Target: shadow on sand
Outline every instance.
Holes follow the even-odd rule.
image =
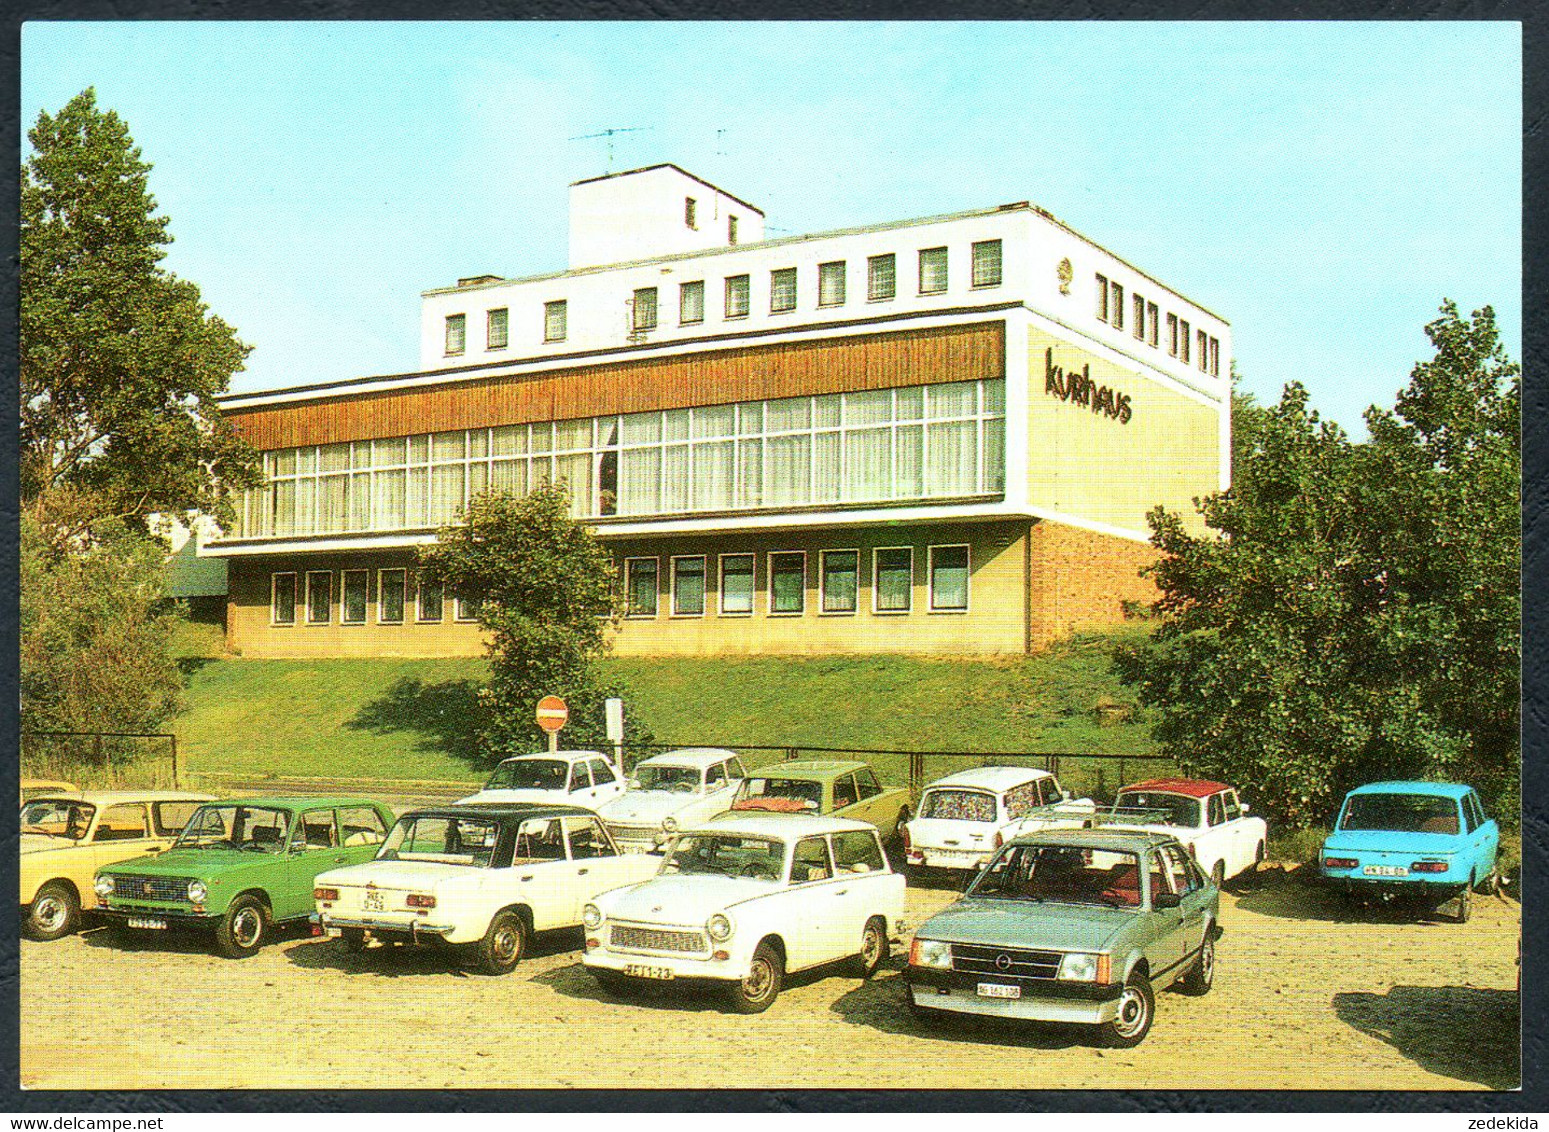
[[[301,968],[332,970],[351,975],[364,975],[389,978],[412,977],[487,977],[477,970],[471,957],[458,947],[441,944],[405,945],[372,942],[363,952],[351,953],[340,939],[318,938],[307,945],[288,949],[284,954],[288,961]],[[576,951],[580,942],[578,930],[542,932],[532,939],[524,959],[539,959]],[[525,968],[520,964],[506,977],[523,978]],[[543,981],[542,975],[532,981]]]
[[[1520,1086],[1520,1002],[1516,991],[1454,986],[1424,987],[1394,986],[1385,994],[1350,992],[1336,994],[1332,1001],[1337,1017],[1357,1030],[1381,1040],[1424,1069],[1442,1076],[1473,1082],[1494,1090],[1510,1090]]]

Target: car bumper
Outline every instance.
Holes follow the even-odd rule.
[[[1061,983],[1044,980],[999,979],[963,972],[907,967],[904,974],[912,1001],[918,1006],[950,1012],[1045,1022],[1095,1024],[1108,1022],[1115,1018],[1121,987],[1083,983]],[[979,993],[980,984],[997,985],[1016,985],[1021,993],[1017,998],[988,997]]]
[[[907,864],[917,867],[977,871],[985,864],[994,853],[993,849],[977,850],[948,850],[926,847],[912,847],[906,855]]]
[[[623,974],[631,974],[629,968],[659,972],[670,972],[670,976],[658,981],[671,981],[677,979],[727,981],[740,981],[748,974],[748,961],[735,956],[725,960],[717,960],[707,955],[682,955],[619,951],[600,946],[585,949],[582,956],[583,964],[587,967],[614,971]]]
[[[1367,877],[1354,870],[1326,870],[1322,872],[1324,883],[1336,891],[1348,893],[1443,900],[1449,898],[1467,886],[1467,880],[1447,874],[1412,874],[1407,877]]]
[[[194,910],[190,907],[168,907],[117,902],[106,903],[99,901],[95,911],[99,916],[124,923],[131,927],[137,926],[129,921],[136,920],[164,921],[167,929],[180,929],[201,928],[211,926],[220,919],[222,913]]]
[[[321,928],[326,935],[337,936],[345,929],[361,929],[379,938],[407,940],[416,943],[431,943],[444,942],[457,931],[456,925],[428,923],[417,919],[393,919],[362,917],[340,917],[324,914],[313,913],[308,918],[310,923]]]

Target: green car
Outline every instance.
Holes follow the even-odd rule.
[[[170,848],[158,855],[140,857],[98,870],[95,881],[99,912],[117,931],[212,931],[217,951],[236,959],[256,953],[280,923],[305,920],[314,911],[313,880],[322,871],[371,861],[394,820],[391,810],[380,803],[356,797],[278,797],[209,802],[194,813]]]
[[[850,760],[804,760],[778,763],[755,769],[744,779],[730,808],[735,811],[756,811],[812,813],[868,822],[888,838],[901,842],[903,826],[910,816],[910,795],[906,789],[882,786],[868,763]]]

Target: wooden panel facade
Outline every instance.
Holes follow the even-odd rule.
[[[438,431],[902,386],[1005,376],[1005,322],[996,322],[754,346],[667,357],[479,379],[450,380],[443,384],[369,393],[337,393],[275,407],[233,410],[226,414],[246,441],[262,450],[343,440],[383,438]]]

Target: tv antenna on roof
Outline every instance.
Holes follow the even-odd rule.
[[[611,172],[611,168],[613,161],[613,141],[614,135],[627,132],[638,132],[651,129],[654,127],[628,127],[624,128],[607,128],[593,134],[573,137],[568,140],[586,140],[598,138],[606,138],[607,172]]]

